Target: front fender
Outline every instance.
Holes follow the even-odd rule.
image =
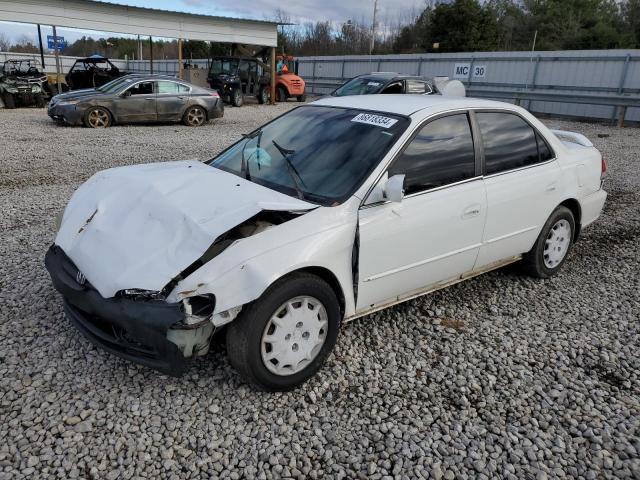
[[[190,296],[210,293],[216,296],[215,314],[250,302],[260,297],[271,284],[291,272],[310,267],[319,267],[330,271],[337,279],[345,300],[345,314],[349,315],[356,311],[353,288],[352,255],[357,221],[357,217],[346,204],[340,207],[317,209],[296,220],[273,227],[257,235],[240,240],[179,283],[168,296],[168,301],[177,301]],[[319,230],[316,225],[325,225]]]

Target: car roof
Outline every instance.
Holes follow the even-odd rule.
[[[448,97],[437,95],[380,94],[375,95],[360,95],[336,97],[327,97],[314,102],[310,105],[317,105],[368,110],[410,116],[419,112],[426,114],[436,113],[458,108],[503,108],[508,107],[515,109],[512,104],[487,100],[464,97]]]
[[[390,81],[394,80],[409,79],[415,79],[428,81],[428,79],[424,77],[413,75],[406,74],[402,74],[395,72],[370,72],[372,73],[362,74],[354,78],[363,78],[382,79]]]

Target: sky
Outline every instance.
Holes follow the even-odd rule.
[[[327,20],[338,23],[343,23],[350,19],[370,24],[372,20],[374,0],[297,0],[291,1],[273,0],[132,0],[102,0],[111,3],[209,15],[226,16],[241,18],[266,19],[273,19],[278,8],[282,9],[291,22],[301,24],[310,21]],[[378,0],[378,18],[380,22],[389,19],[393,21],[421,10],[425,0]],[[0,22],[0,35],[4,34],[12,41],[18,40],[23,34],[36,43],[37,31],[34,25]],[[94,32],[60,28],[57,34],[65,37],[65,41],[72,41],[84,35],[98,37],[108,36],[106,32]],[[51,27],[43,27],[43,41],[46,41],[46,35],[51,33]]]

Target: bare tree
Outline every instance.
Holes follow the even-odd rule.
[[[11,44],[9,37],[4,33],[0,31],[0,51],[4,52],[9,51]]]

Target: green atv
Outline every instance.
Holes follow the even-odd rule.
[[[6,109],[11,109],[17,106],[30,106],[34,105],[41,108],[45,106],[45,99],[44,86],[47,81],[47,77],[38,68],[38,62],[28,59],[26,60],[6,60],[0,71],[0,97]]]

